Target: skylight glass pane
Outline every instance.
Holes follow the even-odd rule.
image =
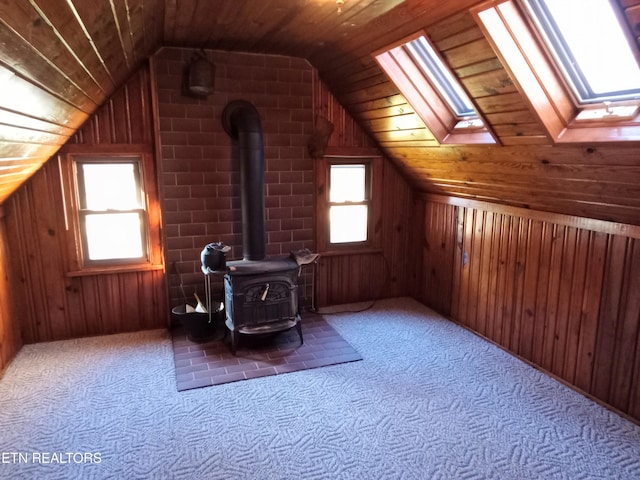
[[[117,210],[128,210],[140,208],[140,197],[135,174],[136,165],[131,163],[97,164],[85,163],[81,165],[84,183],[85,201],[83,208],[96,211]]]
[[[526,0],[548,45],[577,96],[580,102],[611,101],[628,99],[640,97],[640,69],[610,2],[606,0]]]
[[[422,36],[408,43],[404,47],[425,76],[433,83],[456,116],[461,117],[478,116],[470,100],[458,82],[424,36]]]

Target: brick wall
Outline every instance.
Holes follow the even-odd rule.
[[[161,198],[165,228],[166,263],[171,306],[184,302],[177,271],[181,274],[188,300],[192,302],[194,290],[203,291],[203,276],[200,270],[200,252],[207,243],[221,241],[233,247],[227,259],[242,259],[242,242],[239,179],[239,165],[231,157],[231,140],[224,130],[220,120],[223,109],[231,100],[244,99],[254,104],[262,119],[265,162],[265,176],[267,251],[268,256],[287,255],[294,250],[315,247],[313,162],[308,155],[306,146],[313,127],[312,108],[312,68],[304,59],[286,57],[211,51],[206,52],[215,67],[214,93],[204,100],[183,94],[184,69],[195,56],[196,49],[164,48],[152,59],[156,82],[159,119]],[[217,279],[213,289],[222,290],[221,282]],[[307,285],[311,279],[305,275]],[[305,295],[311,294],[308,286]]]

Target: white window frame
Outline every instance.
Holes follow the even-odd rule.
[[[343,254],[378,251],[381,243],[381,231],[374,227],[382,222],[381,214],[382,210],[382,195],[383,159],[378,153],[370,155],[365,153],[359,154],[351,153],[350,148],[330,147],[326,155],[317,162],[316,173],[317,192],[316,209],[317,233],[317,250],[324,255]],[[368,206],[367,237],[366,241],[330,243],[330,215],[329,209],[334,202],[330,202],[329,190],[330,186],[330,168],[331,164],[348,164],[353,165],[364,164],[368,165],[367,180],[368,193],[366,202]],[[354,205],[358,203],[339,203],[339,205]]]
[[[89,148],[83,145],[67,145],[64,153],[58,154],[63,199],[65,228],[69,237],[67,259],[67,276],[72,277],[138,271],[164,270],[164,257],[161,234],[162,219],[158,197],[157,183],[153,153],[145,146],[128,146],[124,148],[109,146],[100,151],[94,146]],[[104,163],[116,163],[120,161],[130,161],[134,158],[138,164],[141,205],[144,209],[143,230],[143,256],[135,259],[111,259],[91,261],[85,258],[86,244],[83,239],[81,220],[76,161],[94,160]]]
[[[327,208],[329,221],[328,228],[328,236],[327,243],[332,246],[347,245],[366,245],[370,237],[370,222],[372,206],[372,163],[371,159],[354,161],[351,159],[330,159],[327,163],[327,184],[329,192],[327,196]],[[367,206],[366,231],[365,240],[360,240],[340,242],[332,242],[332,237],[333,227],[331,223],[331,209],[335,207],[346,207],[350,206]],[[365,176],[364,177],[364,198],[359,201],[331,201],[331,193],[332,183],[331,185],[332,170],[334,166],[347,166],[345,165],[360,166],[364,167]]]
[[[77,200],[77,210],[79,230],[81,238],[81,251],[82,263],[85,267],[109,265],[120,265],[146,263],[149,259],[147,210],[143,185],[142,158],[138,156],[122,157],[94,157],[76,156],[74,160],[74,166]],[[134,213],[138,216],[140,227],[141,255],[137,257],[117,257],[102,259],[89,259],[89,242],[86,221],[87,216],[96,214],[103,215],[117,215],[123,213]],[[92,210],[86,207],[86,194],[82,166],[91,164],[98,165],[112,165],[125,164],[132,165],[138,203],[138,207],[130,209],[118,209]]]
[[[637,112],[632,118],[611,115],[607,118],[602,118],[585,121],[579,117],[581,110],[550,55],[544,46],[530,20],[516,0],[491,0],[471,9],[472,14],[516,86],[538,117],[551,140],[557,144],[632,141],[640,141],[640,116]]]
[[[592,88],[587,75],[572,51],[570,45],[566,42],[564,34],[557,24],[552,12],[547,5],[547,0],[520,0],[529,16],[532,24],[546,47],[548,52],[573,94],[574,98],[579,106],[585,107],[590,104],[607,107],[608,112],[612,112],[612,104],[629,101],[637,103],[640,98],[640,87],[627,91],[611,91],[598,95]],[[616,16],[616,20],[622,36],[626,37],[630,52],[633,57],[633,44],[629,40],[626,26]],[[589,34],[597,38],[602,32],[590,30],[583,35]],[[615,16],[615,8],[609,0],[604,0],[612,9]],[[598,19],[599,24],[604,19]]]

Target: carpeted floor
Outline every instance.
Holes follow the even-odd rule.
[[[409,299],[383,300],[366,313],[330,315],[326,320],[364,357],[361,361],[185,391],[177,393],[170,336],[164,330],[25,346],[0,381],[0,478],[23,479],[261,479],[640,479],[640,427],[619,417]]]
[[[218,330],[210,341],[198,342],[192,341],[183,326],[172,331],[172,339],[177,387],[179,391],[216,385],[337,364],[363,359],[321,316],[306,314],[301,322],[304,343],[301,344],[296,328],[268,335],[251,336],[243,335],[234,356],[228,344],[222,337],[224,326],[220,325]]]

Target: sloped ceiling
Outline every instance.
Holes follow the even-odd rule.
[[[416,188],[426,191],[640,224],[640,166],[636,159],[637,145],[595,149],[589,146],[553,147],[525,99],[521,96],[467,10],[479,0],[346,0],[339,14],[335,0],[55,0],[0,0],[0,203],[44,163],[143,61],[164,45],[288,55],[307,58],[337,98],[400,167]],[[424,28],[457,74],[500,141],[501,147],[435,147],[429,131],[370,56],[372,52]],[[618,0],[633,32],[640,17],[640,0]],[[614,169],[607,168],[614,157]]]

